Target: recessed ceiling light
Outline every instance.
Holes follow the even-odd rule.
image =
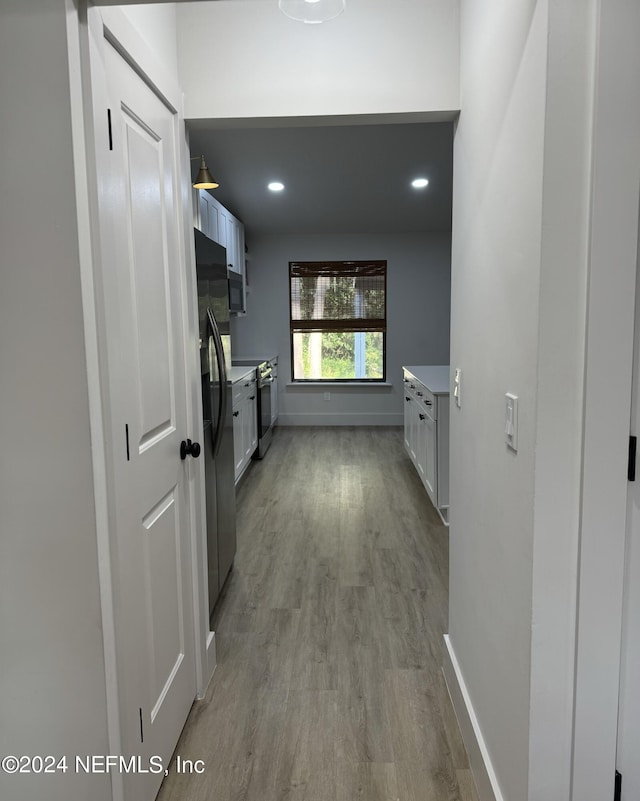
[[[283,190],[285,188],[283,183],[276,181],[268,183],[268,189],[274,192],[278,192]]]
[[[413,180],[411,185],[415,188],[424,188],[429,185],[429,180],[426,178],[417,178]]]

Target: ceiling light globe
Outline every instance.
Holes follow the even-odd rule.
[[[281,11],[289,18],[306,23],[321,23],[332,19],[338,16],[345,10],[346,4],[346,0],[278,0],[278,5]]]

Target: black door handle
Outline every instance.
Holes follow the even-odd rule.
[[[194,458],[198,458],[201,451],[201,447],[199,443],[193,442],[189,439],[182,441],[180,447],[180,454],[181,460],[185,460],[188,454]]]

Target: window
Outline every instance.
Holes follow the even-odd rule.
[[[290,323],[292,358],[292,380],[297,381],[384,381],[386,374],[386,261],[358,261],[354,262],[290,262]]]

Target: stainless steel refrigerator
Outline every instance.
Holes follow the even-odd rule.
[[[204,438],[209,594],[209,614],[211,615],[218,597],[233,563],[236,550],[236,519],[232,401],[232,387],[227,375],[231,365],[231,351],[226,250],[195,229],[195,238],[203,412]]]

